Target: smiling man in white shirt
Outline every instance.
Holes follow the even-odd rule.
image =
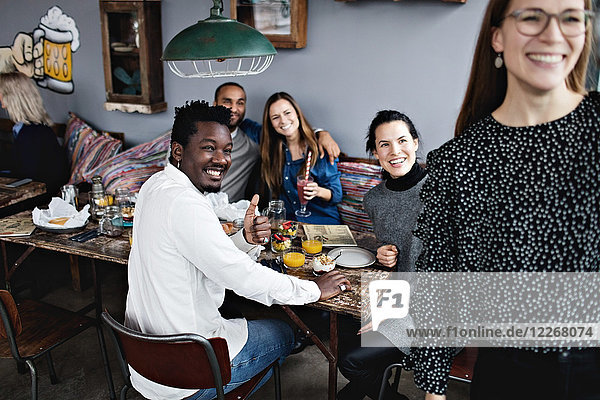
[[[231,112],[223,106],[212,107],[204,102],[194,101],[176,109],[172,133],[170,162],[164,170],[152,176],[142,187],[139,194],[134,222],[134,237],[128,265],[129,292],[127,298],[125,324],[132,329],[151,334],[197,333],[207,337],[222,337],[226,339],[232,364],[232,378],[224,392],[230,391],[251,378],[275,360],[283,360],[290,352],[294,342],[293,330],[286,324],[278,320],[223,319],[218,310],[223,301],[225,289],[231,289],[240,295],[265,304],[303,304],[335,296],[351,285],[343,275],[333,272],[311,281],[306,281],[278,273],[253,261],[248,254],[259,251],[257,247],[271,233],[267,217],[254,217],[258,196],[254,197],[245,217],[243,229],[230,238],[223,231],[218,219],[204,193],[219,191],[222,180],[231,163],[232,140],[227,126]],[[133,386],[144,396],[151,399],[182,398],[201,400],[215,398],[215,389],[190,390],[167,387],[148,380],[130,368]]]

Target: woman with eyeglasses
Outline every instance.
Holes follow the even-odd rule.
[[[423,250],[416,265],[418,271],[598,272],[600,268],[600,95],[585,90],[585,78],[592,42],[592,0],[490,0],[486,11],[476,47],[467,91],[456,125],[455,138],[428,155],[428,176],[421,193],[424,207],[414,234],[422,240]],[[600,351],[582,346],[578,348],[480,348],[471,386],[471,399],[600,399]],[[426,347],[411,354],[417,385],[428,392],[426,399],[444,399],[454,349]]]

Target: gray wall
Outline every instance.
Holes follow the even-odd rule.
[[[307,48],[297,50],[280,49],[271,67],[262,75],[237,79],[248,91],[248,116],[260,121],[265,100],[275,91],[286,91],[295,96],[312,125],[330,130],[345,152],[353,156],[364,156],[364,136],[370,121],[379,109],[392,108],[405,112],[413,119],[422,136],[424,153],[439,146],[452,137],[454,124],[466,86],[475,40],[486,2],[482,0],[468,0],[467,4],[443,3],[439,0],[406,0],[401,2],[364,0],[346,3],[332,0],[309,0]],[[63,95],[41,89],[47,109],[56,122],[66,122],[68,111],[73,111],[100,129],[125,132],[128,145],[137,144],[154,138],[172,126],[173,108],[190,99],[212,99],[215,88],[228,79],[185,79],[175,76],[166,67],[164,82],[165,95],[169,108],[167,112],[151,115],[132,114],[103,111],[105,101],[98,2],[93,0],[0,0],[0,46],[10,45],[16,33],[20,31],[31,32],[49,7],[58,5],[77,22],[80,33],[81,47],[73,56],[75,91],[70,95]],[[176,33],[200,19],[208,17],[212,0],[162,0],[162,20],[163,48]],[[229,1],[225,0],[225,15],[229,15]]]

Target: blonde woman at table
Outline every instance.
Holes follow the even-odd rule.
[[[476,48],[466,94],[456,125],[455,138],[428,155],[428,179],[422,190],[424,206],[415,234],[423,241],[423,251],[417,263],[418,271],[599,272],[600,266],[600,95],[585,90],[585,80],[593,33],[592,0],[490,0],[485,14]],[[599,399],[600,353],[597,348],[480,348],[471,385],[471,399]],[[415,383],[429,393],[427,399],[444,398],[453,350],[430,347],[415,353]],[[512,296],[508,287],[505,296]]]
[[[45,109],[38,89],[30,78],[19,72],[0,74],[0,101],[2,108],[6,109],[10,119],[14,122],[13,131],[14,141],[12,147],[12,161],[7,165],[3,164],[1,169],[7,170],[4,174],[12,177],[29,178],[46,184],[48,196],[43,197],[46,203],[52,195],[57,195],[59,188],[68,180],[68,169],[67,160],[64,150],[58,142],[55,134],[50,126],[52,122]]]
[[[308,183],[304,189],[304,199],[308,201],[307,210],[312,214],[307,217],[301,217],[300,221],[317,224],[340,224],[341,220],[336,206],[342,199],[342,191],[339,173],[337,169],[337,158],[333,164],[328,163],[328,157],[320,158],[316,136],[297,103],[290,95],[284,92],[274,93],[267,101],[263,115],[263,130],[260,147],[261,157],[261,176],[272,196],[284,201],[288,219],[297,220],[295,212],[301,208],[296,181],[297,177],[306,174],[308,153],[311,154],[309,169],[314,182]]]
[[[383,169],[384,182],[371,189],[364,197],[363,204],[373,224],[374,232],[378,243],[377,260],[384,266],[399,272],[409,272],[414,270],[414,264],[421,250],[421,243],[412,233],[418,216],[422,208],[419,193],[426,177],[426,171],[416,162],[419,143],[418,132],[409,117],[395,110],[383,110],[378,112],[369,127],[365,149],[376,158]],[[372,399],[376,399],[380,389],[385,369],[389,365],[404,359],[407,348],[401,349],[402,334],[396,325],[384,321],[376,332],[371,331],[370,324],[359,330],[373,347],[361,347],[360,336],[345,335],[341,341],[342,355],[339,366],[341,372],[350,382],[337,394],[340,400],[363,399],[366,394]],[[385,393],[385,399],[407,399],[388,386]],[[346,331],[355,332],[360,328],[355,321]]]

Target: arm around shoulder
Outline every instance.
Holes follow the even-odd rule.
[[[256,143],[260,143],[260,139],[262,130],[262,125],[259,123],[250,119],[244,119],[239,127],[248,137]]]

